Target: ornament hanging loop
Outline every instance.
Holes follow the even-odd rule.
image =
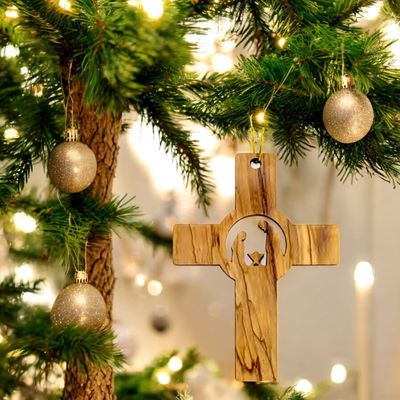
[[[273,85],[270,97],[267,103],[263,108],[264,109],[249,115],[250,125],[250,136],[251,150],[254,155],[255,151],[256,143],[256,137],[259,143],[258,161],[261,162],[266,131],[269,125],[269,119],[268,110],[273,100],[278,93],[283,87],[286,81],[294,69],[296,64],[294,62],[288,70],[282,81]],[[256,130],[254,126],[254,122],[258,125],[259,129]]]
[[[65,140],[68,142],[74,142],[79,141],[79,136],[78,129],[75,127],[71,127],[66,129],[66,136]]]
[[[87,275],[86,271],[80,271],[82,270],[75,272],[75,278],[74,276],[75,283],[88,283],[88,273]]]

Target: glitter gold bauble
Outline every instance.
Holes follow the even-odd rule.
[[[353,89],[343,88],[330,96],[325,105],[323,112],[323,121],[326,129],[331,136],[336,140],[342,143],[353,143],[362,139],[369,131],[372,125],[374,117],[374,112],[371,104],[367,96],[358,91]]]
[[[77,326],[82,326],[93,329],[99,329],[107,323],[107,316],[106,305],[102,296],[98,290],[84,279],[78,275],[75,283],[64,288],[57,297],[51,310],[51,319],[53,324],[58,327]],[[80,274],[86,274],[81,272]]]
[[[94,154],[90,148],[85,144],[77,141],[71,141],[62,143],[55,147],[50,154],[48,162],[48,171],[49,177],[53,185],[63,192],[70,193],[75,193],[80,192],[90,186],[96,176],[97,162]]]

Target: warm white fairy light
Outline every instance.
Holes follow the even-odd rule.
[[[374,283],[374,272],[372,266],[369,262],[364,261],[360,261],[356,266],[354,273],[354,277],[355,283],[358,289],[362,290],[366,290],[372,287]]]
[[[17,130],[15,128],[11,127],[6,129],[5,128],[4,135],[3,134],[4,138],[7,141],[15,140],[15,139],[19,138],[19,134]]]
[[[29,71],[28,67],[24,66],[20,68],[20,72],[22,75],[26,75],[30,72]]]
[[[18,10],[16,6],[8,6],[5,11],[5,16],[8,18],[14,19],[19,17]]]
[[[32,280],[33,278],[33,269],[30,263],[23,263],[15,269],[15,278],[17,282],[28,282]]]
[[[376,2],[376,3],[364,8],[362,12],[362,17],[367,20],[370,21],[376,20],[379,16],[382,8],[383,2],[381,1]]]
[[[19,48],[10,44],[2,48],[1,47],[0,56],[7,58],[12,58],[17,57],[20,53]]]
[[[277,43],[278,47],[283,48],[285,47],[283,46],[285,46],[287,42],[287,38],[283,37],[280,37],[277,41]]]
[[[147,286],[147,290],[150,295],[153,296],[158,296],[162,293],[163,289],[163,287],[162,283],[156,280],[150,280]]]
[[[169,384],[171,381],[171,377],[169,373],[167,371],[163,370],[160,370],[156,372],[156,376],[155,374],[157,380],[160,384],[165,385]]]
[[[171,357],[168,363],[168,367],[172,372],[176,372],[182,369],[183,365],[182,359],[181,358],[177,356],[172,356],[174,357]]]
[[[227,72],[233,68],[234,67],[234,63],[232,57],[226,54],[220,53],[216,53],[212,56],[211,61],[212,67],[215,72],[222,73]]]
[[[313,385],[312,384],[309,380],[305,379],[301,379],[296,383],[295,388],[295,390],[298,392],[306,395],[311,393],[313,389]]]
[[[37,227],[37,223],[35,219],[31,216],[22,211],[14,214],[13,219],[14,224],[16,229],[22,232],[26,233],[30,233],[36,230]]]
[[[70,1],[68,0],[59,0],[59,7],[60,7],[67,11],[71,11],[72,5]]]
[[[255,113],[254,118],[255,122],[261,125],[265,124],[267,122],[266,113],[263,111],[259,111]]]
[[[336,364],[332,367],[331,371],[330,378],[333,383],[337,384],[341,384],[345,382],[347,377],[347,370],[344,365],[340,364]]]
[[[128,5],[136,7],[140,7],[147,15],[149,18],[154,19],[159,19],[163,16],[164,10],[164,1],[162,0],[128,0],[127,3]]]
[[[144,274],[140,273],[136,275],[135,280],[135,284],[140,287],[144,287],[146,282],[146,276]]]

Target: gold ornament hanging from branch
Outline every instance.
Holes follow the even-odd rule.
[[[341,143],[349,144],[359,141],[367,135],[372,126],[374,118],[374,112],[370,101],[367,96],[354,88],[351,76],[345,74],[344,43],[341,44],[341,73],[342,89],[332,94],[328,99],[323,110],[323,123],[328,133],[336,140]]]
[[[75,283],[64,288],[57,297],[51,309],[51,319],[53,324],[58,327],[64,328],[70,326],[82,326],[93,329],[99,329],[106,325],[108,320],[106,306],[105,302],[99,291],[93,286],[88,283],[88,277],[86,271],[78,271],[75,276]]]
[[[349,88],[343,88],[330,96],[325,105],[323,111],[323,121],[326,129],[331,136],[340,143],[353,143],[358,141],[365,137],[370,130],[374,119],[374,113],[373,108],[367,96],[357,90]]]
[[[54,186],[64,193],[77,193],[82,191],[89,187],[95,178],[97,169],[97,163],[96,158],[92,150],[85,144],[78,141],[78,133],[76,128],[70,128],[68,131],[66,142],[57,145],[52,151],[49,157],[48,164],[48,172],[50,180]]]
[[[176,265],[219,265],[222,269],[235,283],[236,333],[236,378],[241,381],[262,381],[277,382],[277,280],[285,275],[293,265],[333,265],[339,262],[339,231],[337,225],[295,225],[276,209],[276,184],[275,180],[276,156],[271,154],[237,154],[236,159],[236,186],[235,209],[223,219],[220,224],[200,225],[175,225],[173,236],[173,260]],[[263,246],[261,252],[249,249],[246,240],[248,227],[263,234]]]

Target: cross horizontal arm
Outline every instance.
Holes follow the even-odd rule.
[[[173,237],[173,262],[177,265],[223,265],[223,259],[220,253],[220,248],[219,225],[215,224],[204,225],[204,224],[179,224],[174,226]]]
[[[290,246],[292,265],[334,265],[339,263],[340,246],[339,237],[339,229],[337,225],[293,225],[291,224],[289,229],[290,231]]]

